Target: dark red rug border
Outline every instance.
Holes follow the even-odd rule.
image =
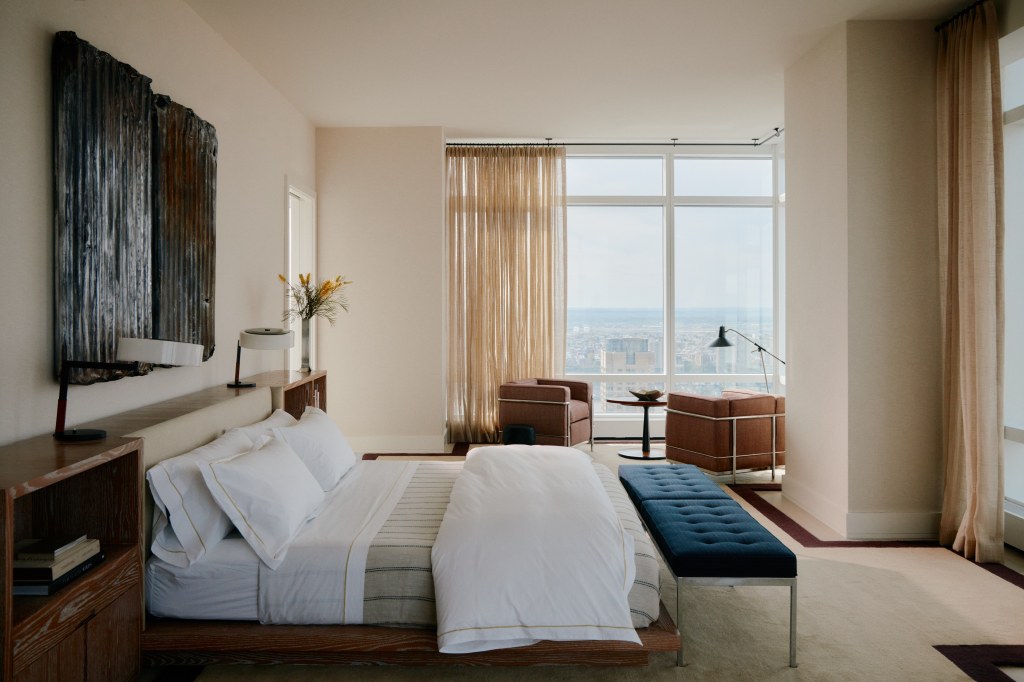
[[[998,666],[1024,666],[1024,645],[935,645],[934,648],[945,656],[976,682],[1012,682],[1012,678],[1000,670]]]

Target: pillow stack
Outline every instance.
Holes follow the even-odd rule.
[[[280,409],[263,421],[230,430],[210,443],[185,454],[157,463],[147,473],[155,504],[152,551],[159,558],[175,566],[187,567],[197,562],[235,527],[265,564],[276,569],[284,559],[287,549],[304,524],[318,513],[328,491],[333,489],[358,460],[340,430],[322,410],[309,406],[299,421]]]

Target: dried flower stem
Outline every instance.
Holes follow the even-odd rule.
[[[300,274],[298,286],[291,283],[281,274],[277,276],[287,288],[291,306],[284,316],[285,320],[296,319],[309,319],[313,317],[322,317],[334,325],[339,310],[348,311],[348,302],[344,288],[352,283],[341,276],[316,283],[312,282],[311,273]]]

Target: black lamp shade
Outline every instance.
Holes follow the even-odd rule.
[[[719,330],[719,334],[717,338],[708,346],[712,348],[725,347],[730,347],[734,345],[730,342],[729,342],[725,335],[726,331],[724,326],[720,326]]]

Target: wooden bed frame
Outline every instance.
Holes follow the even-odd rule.
[[[437,648],[436,632],[431,629],[328,625],[264,625],[254,622],[186,620],[147,617],[142,638],[143,664],[153,666],[182,665],[194,666],[222,663],[380,664],[409,665],[561,665],[646,666],[649,653],[678,651],[679,635],[663,604],[658,619],[648,627],[636,630],[643,644],[608,641],[564,642],[543,641],[533,646],[462,655],[441,654]],[[267,417],[274,408],[270,388],[224,389],[219,387],[136,411],[129,423],[138,428],[124,435],[143,438],[144,468],[202,445],[220,435],[226,429],[251,423]],[[145,507],[146,555],[151,541],[152,498],[147,491]]]

